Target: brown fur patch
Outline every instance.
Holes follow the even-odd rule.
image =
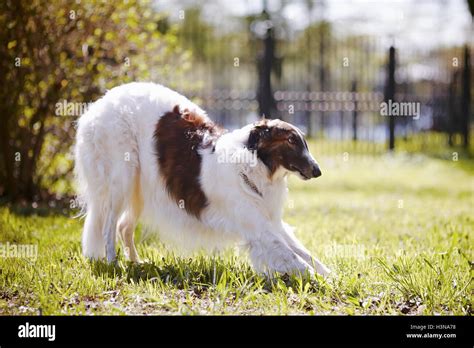
[[[199,149],[211,147],[224,131],[204,116],[185,110],[181,112],[177,104],[173,110],[163,115],[158,122],[154,134],[160,172],[165,181],[167,190],[170,195],[179,205],[183,201],[185,210],[190,214],[198,218],[208,203],[205,195],[200,186],[199,179],[201,168],[201,157],[198,152]]]

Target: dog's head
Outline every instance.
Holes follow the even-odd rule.
[[[283,168],[288,171],[299,175],[302,179],[307,180],[321,176],[321,171],[318,164],[310,153],[302,132],[296,127],[286,122],[276,119],[263,119],[253,124],[250,131],[247,146],[249,150],[256,151],[258,158],[268,167],[271,177],[278,169]]]

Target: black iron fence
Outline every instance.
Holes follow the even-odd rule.
[[[377,149],[382,143],[387,148],[395,148],[397,138],[406,140],[415,135],[421,137],[428,133],[438,132],[437,141],[445,145],[463,145],[468,147],[471,115],[471,73],[470,46],[421,50],[401,44],[389,45],[386,39],[373,36],[339,37],[329,31],[327,23],[322,22],[302,31],[278,38],[278,22],[270,22],[268,15],[250,23],[247,33],[238,35],[228,30],[226,35],[188,28],[180,33],[183,46],[195,50],[189,77],[198,87],[178,83],[176,88],[202,105],[215,120],[229,128],[236,128],[256,120],[263,114],[269,118],[278,117],[298,125],[307,135],[337,141],[358,141],[372,143]],[[253,33],[252,28],[264,22],[260,35]],[[187,26],[184,21],[176,25]],[[404,110],[409,113],[397,114]]]

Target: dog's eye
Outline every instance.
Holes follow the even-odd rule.
[[[288,138],[288,142],[291,144],[295,144],[296,142],[296,140],[294,136],[293,135],[289,137]]]

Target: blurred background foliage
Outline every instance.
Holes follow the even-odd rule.
[[[52,1],[32,0],[8,0],[0,2],[0,83],[4,86],[0,95],[0,196],[6,196],[14,200],[33,200],[46,199],[51,192],[61,193],[70,192],[69,181],[60,179],[69,178],[72,170],[71,147],[74,138],[76,117],[56,114],[56,103],[64,100],[79,103],[86,103],[96,100],[104,91],[122,83],[138,80],[159,80],[173,88],[175,83],[190,67],[190,51],[181,48],[177,42],[177,31],[175,26],[171,26],[163,33],[157,30],[161,17],[153,8],[150,1],[136,0],[113,2],[95,0],[81,1],[56,0]]]

